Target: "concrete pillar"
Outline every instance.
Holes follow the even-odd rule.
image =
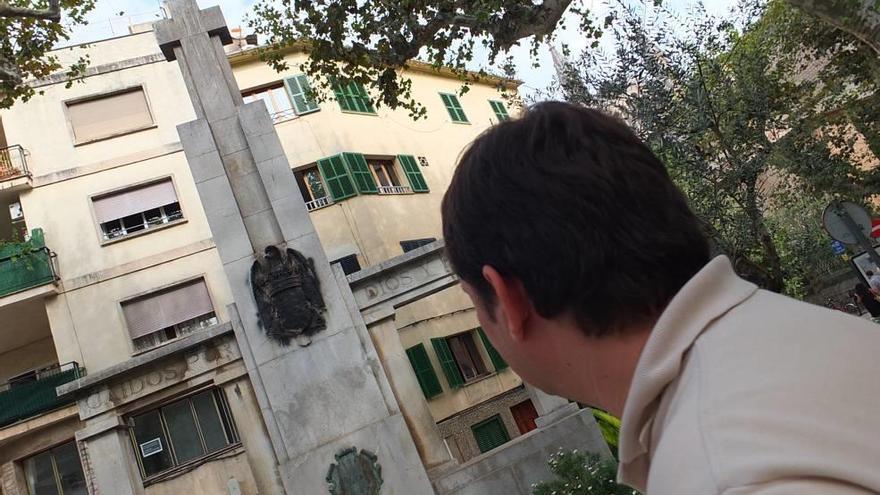
[[[370,336],[407,425],[415,441],[416,447],[426,469],[430,469],[453,461],[436,425],[400,340],[393,316],[378,321],[368,326]]]
[[[245,450],[249,465],[257,485],[259,495],[280,495],[284,493],[283,486],[277,470],[277,462],[273,454],[273,448],[263,422],[253,419],[262,417],[252,386],[246,376],[222,385],[229,407],[236,424],[238,433]]]
[[[144,491],[138,464],[131,446],[130,436],[120,417],[113,417],[108,419],[93,421],[85,428],[76,433],[76,440],[81,443],[80,448],[81,454],[84,450],[91,461],[88,466],[84,466],[86,478],[91,480],[97,492],[101,494],[126,495],[143,495]]]
[[[548,394],[537,388],[525,383],[525,388],[528,393],[539,416],[536,420],[537,427],[543,427],[556,421],[579,410],[578,405],[558,396]]]
[[[23,471],[15,462],[10,461],[0,466],[0,494],[5,495],[27,495],[28,491]]]

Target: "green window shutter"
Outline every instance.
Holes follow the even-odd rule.
[[[450,388],[454,389],[459,388],[463,385],[464,380],[445,338],[432,338],[431,342],[449,384]]]
[[[467,123],[468,120],[463,110],[457,97],[452,94],[440,93],[441,98],[453,122]]]
[[[490,106],[492,107],[493,111],[500,122],[506,121],[510,119],[509,115],[503,102],[499,101],[489,100]]]
[[[302,74],[295,76],[284,79],[284,84],[295,110],[298,115],[301,115],[314,112],[320,109],[317,102],[311,97],[310,93],[311,89],[306,75]]]
[[[356,93],[359,99],[361,111],[368,113],[375,113],[375,110],[372,105],[369,95],[364,87],[360,84],[352,83],[353,89]]]
[[[414,192],[429,192],[429,189],[423,176],[419,169],[417,162],[413,156],[409,155],[398,155],[398,159],[405,173],[413,191]]]
[[[338,84],[334,84],[334,92],[342,110],[344,111],[366,113],[376,113],[372,105],[369,95],[363,86],[358,83],[352,82],[344,86]]]
[[[413,347],[407,349],[406,352],[425,397],[429,399],[442,393],[442,389],[437,376],[431,364],[424,345],[421,343]]]
[[[353,104],[348,100],[343,87],[338,84],[334,83],[333,87],[337,102],[339,103],[341,110],[346,111],[352,111]]]
[[[504,369],[508,368],[508,364],[504,360],[488,339],[485,334],[482,328],[478,328],[477,330],[496,371],[501,371]]]
[[[318,167],[328,187],[331,196],[334,201],[338,201],[355,195],[356,192],[343,159],[343,155],[336,155],[318,161]]]
[[[343,153],[349,171],[356,187],[359,193],[377,193],[378,189],[371,173],[368,165],[363,155],[359,153]]]
[[[482,454],[495,448],[500,446],[509,441],[509,436],[500,416],[497,415],[487,420],[472,426],[472,431]]]

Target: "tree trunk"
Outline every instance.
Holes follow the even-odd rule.
[[[766,224],[758,202],[757,177],[746,185],[746,193],[745,212],[751,223],[752,233],[762,252],[762,260],[760,264],[766,276],[765,284],[761,284],[763,288],[775,292],[782,293],[785,287],[785,271],[782,266],[781,258]]]

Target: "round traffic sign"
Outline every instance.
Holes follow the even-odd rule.
[[[866,238],[870,238],[872,226],[870,216],[866,210],[858,204],[847,201],[830,204],[825,210],[823,214],[823,224],[825,229],[832,238],[846,244],[858,244],[859,241],[846,225],[843,215],[846,214],[852,219],[856,226]]]

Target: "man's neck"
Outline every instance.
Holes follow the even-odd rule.
[[[649,324],[626,329],[612,336],[590,339],[587,348],[585,364],[588,369],[583,379],[590,383],[581,383],[582,390],[596,398],[596,406],[604,409],[617,417],[622,417],[625,404],[641,353],[649,337],[653,322]]]

